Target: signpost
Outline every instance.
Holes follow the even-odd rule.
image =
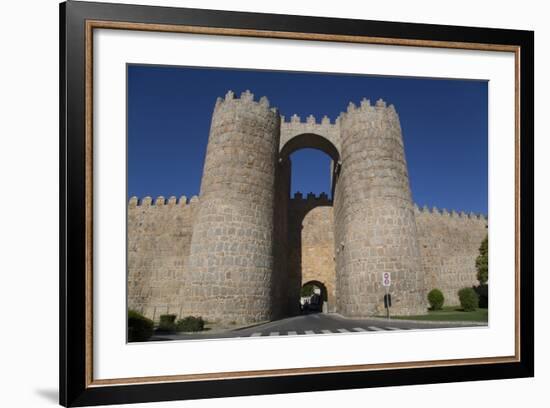
[[[382,277],[382,283],[385,288],[386,294],[385,292],[384,299],[384,305],[386,309],[388,319],[390,318],[391,296],[391,294],[389,294],[389,288],[391,285],[391,276],[390,272],[383,272]]]

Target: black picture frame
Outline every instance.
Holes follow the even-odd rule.
[[[79,406],[129,403],[314,391],[528,377],[534,376],[534,38],[533,31],[527,31],[328,18],[100,3],[69,1],[60,5],[60,283],[60,403],[65,406]],[[205,27],[276,32],[320,34],[330,36],[350,36],[417,41],[496,45],[517,47],[520,68],[517,84],[519,88],[517,129],[521,135],[521,144],[517,150],[516,164],[519,176],[517,193],[521,206],[517,222],[516,243],[522,249],[515,265],[521,272],[518,276],[517,308],[519,321],[517,331],[519,360],[510,362],[497,362],[490,364],[445,364],[423,367],[285,375],[274,375],[216,380],[173,381],[146,383],[93,385],[88,370],[90,355],[88,310],[91,302],[86,273],[88,244],[92,232],[87,230],[87,188],[86,157],[88,153],[86,141],[87,118],[86,113],[86,33],[88,21],[100,21]]]

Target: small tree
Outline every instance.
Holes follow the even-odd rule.
[[[486,285],[488,281],[488,235],[482,242],[479,249],[479,254],[476,260],[477,278],[481,285]]]
[[[440,289],[432,289],[428,294],[428,300],[430,304],[432,310],[440,310],[442,307],[444,303],[444,296]]]

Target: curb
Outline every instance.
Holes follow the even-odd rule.
[[[243,326],[238,328],[233,329],[229,329],[230,331],[235,332],[255,327],[266,324],[272,322],[268,320],[261,322],[252,324],[247,326]]]
[[[341,315],[337,313],[331,313],[344,320],[370,320],[383,321],[387,322],[389,321],[396,322],[413,323],[418,324],[439,325],[443,324],[448,325],[471,326],[482,326],[480,327],[488,326],[488,322],[468,321],[455,321],[437,320],[439,321],[432,320],[428,321],[424,320],[404,319],[399,318],[399,319],[392,318],[388,319],[384,317],[378,317],[352,318],[348,318]]]
[[[367,319],[373,320],[399,322],[413,323],[422,324],[429,324],[438,325],[443,324],[456,325],[479,326],[488,326],[488,322],[468,321],[448,321],[442,320],[438,321],[432,320],[429,321],[423,320],[403,319],[399,318],[400,319],[390,318],[390,319],[378,317],[372,317]]]

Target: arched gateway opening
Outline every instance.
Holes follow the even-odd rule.
[[[286,271],[286,281],[283,299],[286,295],[287,315],[296,315],[302,313],[321,312],[328,313],[336,311],[336,278],[334,232],[334,203],[333,194],[338,178],[340,166],[340,152],[330,136],[309,132],[289,134],[285,133],[282,125],[281,144],[279,158],[280,167],[279,188],[279,202],[285,209],[286,217],[279,217],[277,224],[285,223],[286,229],[286,265],[281,265]],[[320,176],[329,178],[329,191],[304,194],[296,191],[291,181],[293,165],[297,167],[300,156],[293,154],[304,149],[315,149],[329,158],[325,175]],[[309,290],[315,291],[307,296]]]
[[[303,314],[314,313],[328,313],[328,292],[326,286],[322,283],[318,281],[309,281],[302,286],[300,292],[300,298],[301,310]]]

